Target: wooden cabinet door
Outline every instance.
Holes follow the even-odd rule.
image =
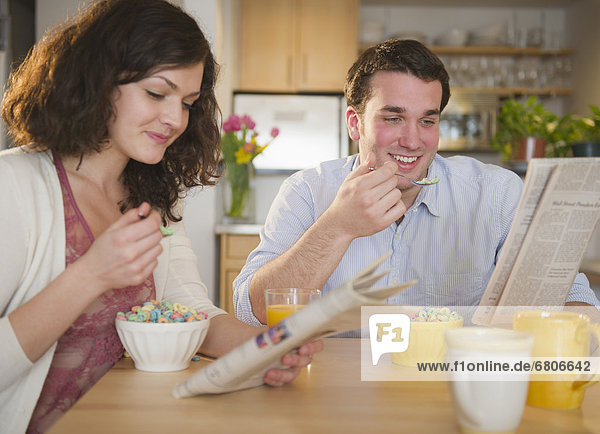
[[[220,307],[230,313],[235,315],[235,311],[233,305],[233,282],[240,272],[240,268],[235,268],[231,269],[226,269],[222,271],[224,279],[224,289],[221,293]]]
[[[285,92],[308,91],[342,91],[347,70],[355,59],[358,51],[358,0],[241,0],[240,41],[238,80],[238,89],[246,91],[276,91]]]
[[[355,60],[358,52],[358,0],[298,0],[296,4],[297,10],[296,16],[297,22],[296,66],[297,88],[304,91],[339,91],[343,90],[346,74],[349,68]]]
[[[230,234],[225,233],[220,235],[219,284],[219,303],[221,308],[234,315],[233,300],[233,282],[245,264],[248,256],[253,249],[259,244],[260,240],[259,235]]]
[[[241,0],[240,41],[238,81],[239,89],[250,91],[289,91],[293,89],[294,76],[293,53],[293,12],[294,0]]]

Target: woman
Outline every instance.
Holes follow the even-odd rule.
[[[152,298],[174,300],[207,313],[212,321],[201,352],[218,357],[258,332],[212,305],[199,278],[193,253],[183,227],[178,203],[187,187],[213,184],[219,153],[218,110],[214,93],[217,67],[205,37],[194,20],[178,8],[163,0],[101,0],[73,21],[58,27],[37,44],[11,79],[3,100],[2,116],[17,148],[0,153],[0,224],[6,235],[0,238],[0,262],[2,266],[0,337],[4,347],[0,362],[0,432],[44,432],[124,354],[114,327],[115,313]],[[291,381],[309,361],[312,354],[322,349],[322,342],[312,342],[281,359],[287,370],[269,370],[263,381],[275,386]],[[177,229],[174,236],[163,239],[159,228],[161,223]]]

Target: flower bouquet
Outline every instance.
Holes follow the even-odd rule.
[[[257,140],[258,134],[255,129],[255,123],[249,115],[240,116],[232,113],[223,125],[223,134],[221,140],[223,158],[225,162],[225,178],[226,184],[224,189],[225,217],[231,221],[241,221],[250,220],[251,182],[254,172],[253,162],[254,158],[263,152],[269,144],[279,133],[278,128],[272,128],[269,140],[263,146],[259,145]]]

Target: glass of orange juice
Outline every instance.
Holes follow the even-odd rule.
[[[265,291],[265,297],[267,316],[267,325],[270,327],[299,310],[312,300],[320,296],[321,291],[317,289],[308,289],[286,288],[284,289],[269,289]]]

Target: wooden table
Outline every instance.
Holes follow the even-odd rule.
[[[313,363],[293,383],[281,388],[260,387],[228,394],[178,399],[171,397],[173,386],[210,362],[206,361],[192,362],[190,369],[172,373],[148,373],[135,370],[130,359],[123,359],[83,397],[52,429],[51,433],[205,433],[368,433],[454,433],[458,431],[453,412],[447,383],[426,381],[414,382],[393,381],[379,382],[361,382],[360,355],[360,339],[325,339],[325,350],[314,357]],[[582,408],[575,410],[552,410],[527,406],[521,423],[518,429],[518,433],[600,433],[600,384],[588,388]]]

